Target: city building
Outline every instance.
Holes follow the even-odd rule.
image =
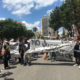
[[[47,16],[45,16],[41,18],[41,32],[43,36],[48,36],[48,31],[49,33],[48,29],[49,31],[48,27],[49,29],[49,17]]]
[[[41,34],[45,37],[56,38],[57,37],[57,33],[58,32],[54,31],[54,29],[50,28],[49,25],[49,17],[47,16],[45,16],[41,18]]]

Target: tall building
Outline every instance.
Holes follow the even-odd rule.
[[[49,17],[45,16],[41,18],[41,32],[43,36],[48,36],[48,32],[49,22]]]
[[[49,25],[49,17],[47,16],[45,16],[41,18],[41,34],[45,37],[53,37],[51,38],[57,37],[57,33],[53,30],[55,29],[50,28]]]

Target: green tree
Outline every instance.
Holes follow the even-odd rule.
[[[65,4],[64,2],[60,7],[56,7],[54,11],[53,10],[50,16],[50,27],[51,27],[56,30],[62,26],[66,28],[67,29],[69,30],[67,31],[71,31],[72,29],[72,25],[74,24],[78,27],[78,31],[80,34],[80,2],[79,4],[80,0],[65,0]]]
[[[77,26],[79,34],[80,34],[80,0],[73,0],[72,3],[73,3],[73,7],[74,15],[74,20],[75,18],[74,24]]]
[[[50,17],[50,27],[51,27],[55,30],[57,30],[61,25],[61,20],[60,22],[61,18],[61,15],[60,17],[61,13],[60,8],[58,7],[56,7],[54,11],[51,12]]]
[[[28,34],[29,34],[27,30],[25,25],[21,23],[18,23],[18,22],[11,19],[8,19],[0,21],[0,38],[5,38],[9,39],[14,38],[25,37],[27,33]]]
[[[33,37],[34,36],[34,32],[33,34],[32,30],[27,30],[26,33],[26,37],[29,39]]]

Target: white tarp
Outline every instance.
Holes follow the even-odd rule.
[[[59,48],[63,47],[61,48],[65,50],[65,48],[72,45],[72,42],[70,41],[54,40],[29,40],[30,44],[30,49],[25,53],[31,53],[40,52],[44,51],[42,52],[46,51],[58,48]],[[19,56],[19,42],[10,42],[11,48],[11,52],[10,50],[11,54],[16,54],[14,55]],[[67,50],[67,49],[66,48],[66,50]]]
[[[31,40],[29,41],[30,43],[30,50],[29,50],[25,53],[31,53],[40,52],[44,52],[48,50],[56,49],[57,48],[64,47],[72,45],[72,42],[71,41],[67,41],[57,40]]]
[[[44,47],[57,46],[59,45],[68,43],[71,44],[71,42],[69,41],[56,40],[32,40],[28,41],[30,42],[30,49],[32,49],[32,50],[36,48]]]

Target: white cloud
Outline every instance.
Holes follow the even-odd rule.
[[[52,9],[48,10],[47,11],[46,13],[49,17],[50,15],[50,14],[52,11]]]
[[[40,29],[40,21],[37,21],[32,24],[25,21],[21,21],[26,27],[28,29],[32,29],[33,27],[37,27],[37,29]],[[0,18],[0,20],[6,20],[6,18]]]
[[[31,13],[30,10],[33,6],[33,4],[30,4],[28,7],[28,5],[20,8],[13,11],[12,14],[18,15],[21,16],[23,14],[30,14]],[[17,5],[16,9],[18,7]]]
[[[38,9],[42,7],[46,7],[53,4],[55,2],[59,0],[2,0],[3,4],[3,7],[9,9],[7,10],[11,11],[12,14],[16,15],[21,16],[25,14],[27,15],[31,13],[31,9],[33,8],[34,9]]]
[[[53,4],[55,2],[59,0],[37,0],[35,1],[36,3],[36,7],[35,8],[37,9],[43,7],[45,7]]]
[[[0,20],[5,20],[5,18],[0,18]]]
[[[40,29],[39,24],[40,26],[40,21],[37,21],[32,24],[29,23],[25,21],[22,21],[22,23],[24,23],[26,25],[27,29],[32,29],[34,27],[38,27],[36,28]]]
[[[31,8],[35,7],[34,6],[34,2],[33,1],[35,0],[2,0],[3,2],[3,7],[6,8],[12,12],[12,14],[14,14],[20,16],[24,14],[30,14],[31,12],[30,13]]]

